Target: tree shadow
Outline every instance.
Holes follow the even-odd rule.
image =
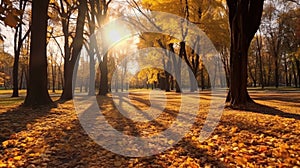
[[[269,115],[282,117],[285,118],[292,118],[298,120],[300,120],[300,115],[298,114],[296,114],[284,112],[280,110],[273,107],[268,106],[264,105],[254,102],[250,103],[247,103],[247,105],[242,107],[233,108],[235,110],[242,110],[250,112],[252,112],[256,113]],[[232,107],[227,106],[226,108],[230,108]]]
[[[2,112],[0,115],[0,121],[1,125],[0,130],[0,144],[2,144],[2,142],[7,140],[16,133],[17,133],[24,130],[30,129],[31,125],[35,123],[37,119],[44,117],[48,115],[50,110],[57,107],[57,106],[56,102],[52,104],[47,106],[31,107],[25,107],[22,105],[20,105],[14,108],[10,109],[9,108],[6,112]]]
[[[300,103],[299,97],[298,99],[296,98],[292,95],[292,97],[286,97],[281,94],[282,95],[276,94],[269,94],[266,96],[255,96],[255,100],[259,100],[266,101],[274,100],[278,101],[287,102]]]

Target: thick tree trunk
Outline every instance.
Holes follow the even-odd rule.
[[[231,32],[231,39],[230,62],[230,90],[228,100],[233,107],[243,106],[252,101],[248,93],[247,88],[247,71],[248,55],[248,51],[251,41],[259,27],[263,8],[263,4],[264,0],[227,0],[227,4],[229,8],[229,20]]]
[[[26,106],[44,105],[51,104],[52,102],[47,89],[47,68],[46,45],[47,23],[48,15],[47,17],[49,0],[39,0],[37,1],[32,1],[32,23],[31,28],[32,32],[31,39],[30,51],[29,74],[29,85],[27,89],[27,93],[24,104]]]
[[[108,58],[106,57],[108,57],[107,52],[103,57],[102,63],[101,61],[100,64],[100,70],[101,74],[100,81],[99,95],[106,96],[108,92],[108,73],[107,62]]]
[[[73,86],[72,88],[73,80],[73,76],[74,68],[75,64],[71,64],[69,63],[64,65],[64,83],[63,92],[60,99],[63,100],[69,100],[73,98]]]

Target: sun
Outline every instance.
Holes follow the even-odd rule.
[[[122,25],[115,23],[111,23],[113,24],[108,24],[108,25],[104,27],[104,32],[103,30],[104,39],[106,43],[108,46],[116,44],[121,42],[128,36],[128,32],[129,32],[127,28]]]
[[[122,37],[121,33],[119,29],[115,27],[116,28],[114,28],[110,30],[108,30],[107,34],[108,38],[108,42],[109,40],[110,42],[115,43],[121,40],[122,38]]]

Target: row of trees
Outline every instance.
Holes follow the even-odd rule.
[[[261,87],[273,85],[277,87],[280,85],[300,87],[299,59],[300,29],[299,23],[300,14],[299,5],[297,9],[293,3],[283,3],[282,1],[270,1],[266,4],[259,33],[256,36],[250,48],[249,58],[250,60],[248,65],[249,69],[249,82],[255,86],[259,84]]]

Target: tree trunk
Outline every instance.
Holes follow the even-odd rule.
[[[108,55],[106,52],[105,55],[104,54],[102,62],[100,62],[100,70],[101,74],[100,83],[99,93],[98,93],[99,95],[106,96],[108,92],[108,70],[107,65]]]
[[[170,90],[174,90],[174,78],[171,74],[170,81]]]
[[[14,41],[14,56],[13,73],[13,92],[12,97],[18,97],[19,95],[19,90],[18,85],[19,79],[18,81],[19,65],[19,60],[21,49],[22,46],[25,39],[28,35],[30,31],[30,30],[27,31],[23,37],[22,38],[23,32],[23,28],[22,30],[23,24],[21,23],[19,23],[16,28],[15,30]],[[26,5],[28,1],[20,0],[19,3],[19,9],[21,10],[25,10]],[[20,20],[24,19],[23,18],[23,13],[20,17]]]
[[[166,92],[170,92],[170,75],[166,70],[165,73],[165,77],[166,75],[165,82],[165,88]]]
[[[296,61],[297,72],[299,85],[298,85],[300,88],[300,62],[297,58]]]
[[[73,89],[72,85],[73,79],[73,74],[75,71],[74,67],[78,60],[78,57],[81,51],[81,49],[83,45],[83,36],[85,20],[85,17],[87,9],[87,1],[85,0],[79,0],[78,12],[78,16],[76,26],[76,32],[75,36],[71,45],[72,49],[71,58],[70,58],[66,55],[65,54],[64,71],[64,85],[63,92],[60,98],[62,100],[69,100],[73,98]]]
[[[279,67],[278,58],[276,55],[275,60],[275,87],[278,88],[279,86]]]
[[[12,97],[19,97],[18,79],[19,64],[19,60],[20,52],[16,51],[15,50],[15,54],[13,68],[13,92]]]
[[[89,32],[91,36],[89,44],[89,49],[88,49],[90,64],[90,71],[89,86],[88,95],[93,96],[91,95],[95,95],[95,60],[94,56],[97,55],[98,57],[98,50],[96,44],[97,44],[97,40],[95,35],[94,34],[95,32],[96,22],[95,18],[96,16],[95,1],[90,1],[89,3],[91,7],[92,8],[88,11],[87,20],[88,18]]]
[[[200,68],[200,73],[201,87],[202,92],[205,88],[205,84],[204,73],[204,66],[202,60],[201,62],[201,67],[200,65],[201,70]]]
[[[285,79],[285,86],[289,86],[289,82],[288,77],[289,73],[288,72],[288,64],[286,56],[284,60],[284,65]]]
[[[29,74],[29,85],[27,88],[27,93],[24,104],[26,106],[44,105],[51,104],[52,102],[47,89],[47,68],[46,45],[47,23],[48,15],[47,17],[49,0],[40,0],[38,1],[32,1],[32,23],[31,28],[32,32],[31,39],[30,51]]]
[[[262,60],[261,47],[262,41],[261,37],[258,37],[256,39],[256,42],[258,50],[259,64],[260,76],[260,80],[261,88],[264,89],[264,85],[263,74],[263,64]],[[259,40],[258,38],[259,38],[261,39]]]
[[[51,64],[52,70],[52,92],[55,93],[55,89],[56,75],[56,66],[54,63],[52,66]]]
[[[249,102],[253,102],[248,93],[247,88],[247,71],[248,55],[248,51],[251,41],[259,27],[261,19],[263,8],[263,4],[264,0],[227,0],[227,4],[229,8],[229,19],[231,34],[231,39],[230,62],[230,89],[229,96],[230,105],[233,107],[244,106]]]
[[[89,55],[90,63],[90,73],[89,82],[89,86],[88,95],[93,96],[91,95],[95,95],[95,63],[94,56],[93,52],[89,53],[93,55]]]
[[[294,63],[292,61],[292,71],[294,79],[294,84],[297,89],[298,86],[298,82],[296,72]]]
[[[19,85],[19,89],[22,89],[23,87],[24,71],[24,68],[22,68],[21,73],[20,81]]]
[[[175,89],[177,93],[180,93],[181,91],[180,85],[181,81],[181,75],[180,71],[181,65],[181,61],[180,59],[182,58],[178,58],[178,61],[175,56],[174,54],[172,57],[174,72],[175,70]],[[173,43],[170,43],[169,46],[171,53],[172,54],[176,53],[175,52],[174,48]]]
[[[272,64],[271,54],[270,56],[269,54],[268,58],[269,62],[268,60],[268,72],[267,81],[266,85],[269,86],[270,86],[271,78]]]

